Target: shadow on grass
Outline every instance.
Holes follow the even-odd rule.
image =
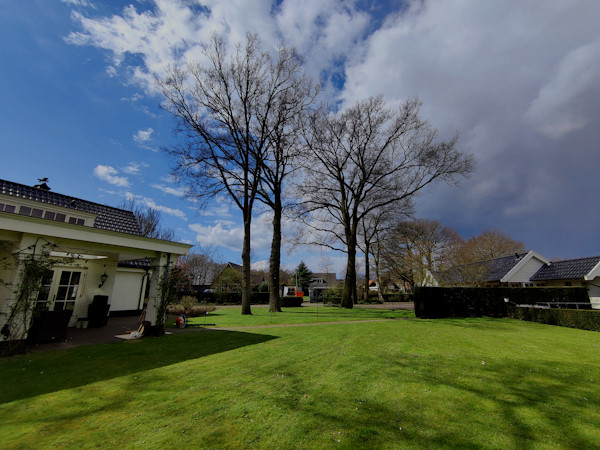
[[[300,410],[305,418],[297,434],[331,434],[331,445],[373,448],[399,447],[442,448],[533,448],[539,445],[558,448],[596,448],[598,435],[589,432],[600,429],[600,415],[594,412],[600,397],[596,385],[584,378],[589,368],[582,364],[544,363],[537,361],[533,367],[527,364],[505,364],[492,368],[483,367],[468,375],[450,377],[440,369],[439,364],[426,358],[412,358],[407,355],[399,361],[377,361],[375,365],[397,366],[405,376],[399,379],[394,391],[374,395],[368,392],[324,388],[313,398],[303,402],[302,393],[312,389],[302,379],[291,374],[285,375],[294,380],[290,385],[294,392],[284,396],[276,394],[268,401],[284,408],[284,415],[296,413]],[[416,381],[427,388],[403,396],[402,391]],[[395,402],[385,401],[385,396],[395,397]],[[418,374],[411,379],[409,374]]]
[[[234,331],[211,330],[206,332],[184,333],[158,338],[147,338],[140,340],[84,346],[63,350],[56,350],[18,356],[8,359],[0,360],[0,372],[3,380],[0,392],[0,404],[12,401],[85,385],[95,382],[153,369],[272,340],[275,336]]]

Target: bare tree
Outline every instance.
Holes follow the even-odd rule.
[[[263,161],[261,188],[259,192],[259,199],[271,209],[273,213],[272,225],[273,231],[270,258],[269,283],[269,312],[281,312],[280,289],[281,244],[282,240],[282,215],[284,207],[283,197],[284,183],[289,175],[295,171],[295,163],[300,153],[300,126],[302,122],[302,117],[313,102],[318,93],[318,86],[314,85],[311,79],[303,75],[303,62],[293,49],[288,49],[282,46],[279,49],[279,59],[276,69],[278,71],[277,78],[281,80],[281,85],[273,104],[268,120],[268,151]]]
[[[387,232],[383,253],[384,266],[396,277],[407,283],[411,288],[423,282],[428,272],[432,273],[448,266],[447,256],[450,249],[454,247],[454,243],[461,239],[457,232],[452,228],[444,226],[438,221],[423,219],[416,219],[398,223]]]
[[[370,270],[371,266],[370,257],[372,254],[375,266],[376,277],[378,281],[378,298],[383,301],[383,295],[380,276],[381,249],[386,247],[380,245],[382,237],[386,235],[389,229],[402,218],[406,218],[413,210],[412,203],[408,198],[404,204],[400,204],[394,208],[387,208],[372,210],[361,219],[359,227],[359,239],[357,243],[358,248],[363,252],[365,260],[365,285],[363,290],[364,294],[363,300],[368,301],[370,277]]]
[[[210,247],[198,247],[193,248],[188,255],[180,256],[177,260],[178,265],[184,270],[191,280],[191,285],[202,286],[210,285],[216,276],[222,268],[222,263],[214,248]]]
[[[307,224],[320,232],[329,233],[342,243],[347,254],[347,264],[341,306],[351,309],[357,296],[355,263],[356,259],[358,227],[362,219],[371,211],[382,208],[393,208],[417,195],[424,187],[437,180],[452,182],[474,170],[474,159],[461,153],[455,148],[456,138],[449,141],[438,141],[436,132],[429,123],[419,118],[420,101],[408,100],[397,111],[387,108],[381,96],[362,101],[338,113],[322,112],[311,117],[305,137],[308,156],[307,173],[300,191],[303,195],[302,214]],[[320,243],[336,248],[326,241]]]
[[[147,237],[165,240],[173,240],[175,235],[173,229],[162,226],[162,215],[159,211],[150,207],[145,207],[141,206],[135,202],[135,199],[129,199],[124,201],[120,206],[120,208],[132,211],[139,226],[141,235]]]
[[[523,242],[514,240],[500,230],[485,230],[482,234],[472,237],[466,241],[460,251],[462,263],[466,263],[482,261],[506,256],[517,253],[523,253],[525,250],[525,245]]]
[[[226,40],[221,36],[213,35],[209,43],[202,47],[207,64],[192,63],[184,67],[171,67],[165,79],[156,79],[157,86],[164,96],[163,108],[177,120],[179,132],[186,138],[186,143],[171,149],[170,154],[178,161],[174,171],[188,181],[189,194],[205,202],[210,198],[222,192],[226,192],[242,212],[244,232],[242,255],[242,314],[251,314],[250,297],[251,229],[252,211],[259,191],[263,168],[274,130],[273,115],[289,87],[290,77],[294,72],[296,61],[290,51],[281,47],[274,57],[262,49],[262,43],[257,35],[247,33],[245,43],[237,45],[236,50],[231,56],[228,52]]]

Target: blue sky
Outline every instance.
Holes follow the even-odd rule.
[[[479,170],[459,187],[436,185],[419,197],[416,214],[456,228],[466,239],[487,229],[499,229],[549,258],[600,255],[600,210],[597,199],[600,159],[600,36],[596,21],[600,14],[600,3],[594,0],[561,2],[543,0],[482,2],[478,0],[365,1],[308,0],[303,2],[158,0],[102,1],[80,0],[0,0],[0,132],[2,159],[0,178],[33,185],[39,177],[48,177],[54,191],[116,206],[131,195],[139,202],[161,210],[166,225],[174,229],[180,240],[216,248],[224,260],[240,261],[241,231],[238,211],[224,198],[215,200],[207,210],[199,211],[181,195],[183,187],[169,177],[172,162],[161,149],[174,142],[172,119],[159,109],[160,99],[152,85],[152,74],[162,74],[166,63],[197,59],[199,43],[214,31],[225,32],[235,40],[247,31],[256,32],[273,45],[282,39],[305,55],[307,72],[326,81],[323,97],[343,103],[382,93],[392,103],[418,95],[424,104],[422,111],[444,138],[459,132],[459,148],[476,156]],[[283,252],[284,263],[293,268],[303,258],[314,272],[332,268],[340,274],[345,256],[314,249],[297,249],[291,254]],[[268,218],[256,216],[253,245],[253,261],[267,261],[270,241]]]

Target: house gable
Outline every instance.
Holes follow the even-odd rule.
[[[503,283],[524,283],[529,282],[532,276],[544,265],[549,263],[550,261],[535,251],[530,251],[520,259],[499,281]]]

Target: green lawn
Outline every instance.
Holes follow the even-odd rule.
[[[103,448],[422,448],[455,447],[464,448],[597,448],[600,438],[600,333],[516,321],[485,319],[409,320],[296,327],[257,328],[240,331],[201,331],[144,340],[37,353],[0,360],[2,383],[0,391],[0,448]]]
[[[190,323],[203,324],[214,324],[218,327],[231,327],[254,326],[286,324],[311,323],[366,320],[415,317],[413,311],[399,310],[385,310],[356,307],[352,309],[348,309],[333,307],[314,306],[294,308],[282,308],[282,313],[270,313],[267,307],[252,306],[252,316],[242,316],[240,307],[219,307],[204,317],[190,318]]]

